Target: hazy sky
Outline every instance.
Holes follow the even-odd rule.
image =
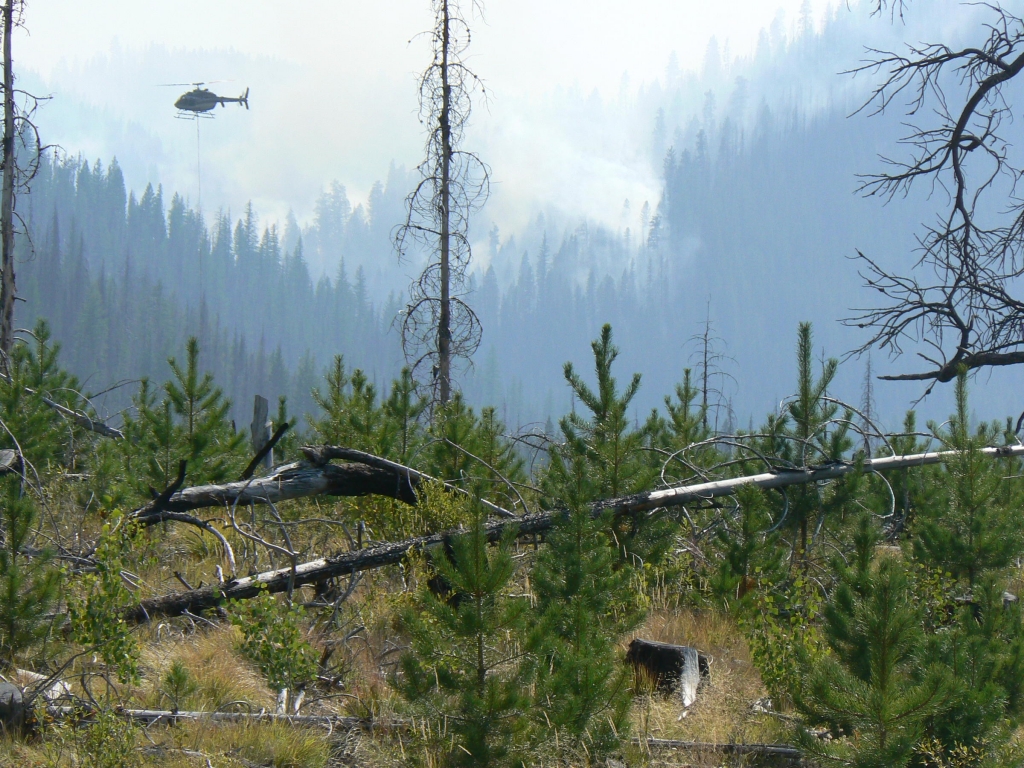
[[[266,0],[89,0],[28,0],[26,16],[27,33],[16,38],[15,63],[39,73],[56,101],[43,112],[42,124],[65,149],[107,159],[117,153],[133,186],[151,179],[193,196],[197,192],[195,128],[186,121],[175,121],[171,105],[181,89],[158,89],[156,83],[230,79],[213,87],[227,96],[251,87],[252,111],[226,110],[202,125],[203,208],[230,206],[236,211],[249,198],[271,219],[292,208],[307,217],[316,192],[333,178],[341,179],[357,199],[395,162],[411,167],[420,160],[422,136],[416,117],[415,75],[428,60],[427,40],[416,35],[431,24],[427,0],[297,0],[288,4]],[[498,209],[508,218],[530,206],[561,205],[568,213],[609,218],[625,197],[657,199],[657,173],[612,116],[584,138],[558,124],[558,94],[575,85],[584,96],[596,90],[607,100],[660,77],[674,51],[683,69],[699,68],[712,35],[735,56],[751,52],[760,32],[782,12],[789,27],[807,0],[631,0],[489,0],[484,18],[473,21],[472,65],[485,80],[491,100],[475,117],[468,142],[487,156],[498,186]],[[808,6],[819,19],[827,4],[814,0]]]

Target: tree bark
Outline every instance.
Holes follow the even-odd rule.
[[[4,100],[2,156],[2,191],[0,195],[0,282],[0,352],[5,360],[10,353],[13,345],[14,323],[14,307],[16,291],[14,263],[14,240],[13,221],[15,169],[15,124],[14,81],[12,63],[12,45],[11,40],[14,23],[13,17],[17,0],[5,0],[0,12],[3,17],[3,92]]]
[[[448,61],[450,41],[450,22],[448,0],[443,0],[442,52],[441,69],[442,93],[442,104],[439,121],[442,147],[441,167],[440,216],[440,308],[437,335],[438,357],[438,400],[443,407],[450,400],[451,375],[451,348],[450,263],[450,213],[451,191],[451,160],[452,156],[450,111],[451,105],[451,87],[449,82]]]
[[[174,512],[182,512],[195,509],[236,505],[263,504],[321,495],[334,496],[355,496],[378,495],[396,499],[412,505],[417,503],[415,489],[419,481],[414,478],[404,478],[394,472],[361,464],[326,465],[316,466],[303,461],[281,466],[268,476],[218,485],[197,486],[177,491],[159,505],[151,504],[137,511],[134,515],[141,517],[163,510]]]

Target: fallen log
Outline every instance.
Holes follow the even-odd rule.
[[[282,723],[305,726],[321,726],[341,730],[387,731],[408,728],[409,721],[377,721],[370,718],[330,715],[303,715],[262,712],[243,712],[154,710],[117,708],[112,712],[123,718],[148,725],[163,723],[168,725],[191,721],[202,721],[218,723]],[[634,744],[644,745],[651,750],[663,750],[772,757],[797,760],[802,756],[800,750],[789,745],[781,744],[696,742],[648,737],[631,739]],[[50,715],[56,719],[72,717],[91,717],[92,710],[69,706],[52,706],[47,708]]]
[[[325,445],[325,446],[309,446],[299,449],[314,464],[323,465],[332,459],[338,459],[359,463],[393,472],[412,489],[422,481],[437,482],[435,478],[411,468],[378,456],[354,449],[336,446]],[[499,517],[512,518],[517,516],[485,499],[479,499],[480,503],[491,513]],[[444,481],[444,486],[451,492],[467,495],[469,493]]]
[[[40,396],[43,403],[63,416],[70,419],[82,428],[105,437],[116,439],[123,439],[124,435],[121,431],[111,427],[99,419],[93,419],[83,412],[75,411],[53,401],[45,396]],[[26,392],[34,395],[34,390],[25,387]]]
[[[758,474],[652,491],[624,498],[598,502],[595,507],[602,510],[610,509],[616,512],[633,512],[648,511],[659,508],[683,505],[697,501],[735,494],[741,487],[754,486],[768,490],[837,479],[859,471],[880,472],[942,463],[956,456],[956,451],[937,451],[925,453],[866,459],[862,462],[835,462],[816,467],[775,469]],[[984,448],[978,452],[989,458],[1024,457],[1024,444],[1012,446]]]
[[[315,461],[280,465],[269,476],[219,485],[197,486],[176,491],[165,500],[159,499],[134,513],[137,518],[156,511],[155,502],[162,510],[182,512],[200,508],[269,503],[320,495],[347,496],[381,495],[416,505],[416,486],[429,476],[382,458],[351,449],[334,446],[304,447],[303,452]],[[607,510],[617,514],[629,514],[682,505],[735,494],[739,488],[750,485],[770,489],[837,479],[861,470],[880,472],[944,462],[956,455],[953,450],[864,460],[860,463],[836,462],[819,467],[776,469],[758,474],[663,489],[597,502],[592,506],[596,515]],[[980,454],[993,458],[1024,457],[1024,445],[980,449]],[[329,458],[348,458],[355,463],[337,465],[328,463]],[[489,509],[501,511],[503,517],[521,519],[498,507],[487,505]]]
[[[404,481],[393,471],[356,463],[341,465],[328,464],[314,465],[307,462],[296,462],[277,467],[271,474],[263,477],[217,485],[196,486],[176,491],[165,499],[158,499],[133,513],[135,517],[142,518],[160,511],[181,512],[202,508],[271,503],[320,495],[353,497],[371,495],[390,497],[412,505],[416,505],[415,483]]]
[[[289,589],[359,572],[400,563],[412,550],[425,550],[444,545],[445,539],[462,534],[461,530],[448,531],[417,537],[397,542],[384,543],[364,549],[345,552],[299,564],[295,568],[287,567],[183,592],[178,592],[144,600],[125,613],[125,620],[139,624],[156,616],[175,616],[214,608],[227,600],[251,599],[266,591],[271,593],[284,592]],[[486,525],[485,530],[488,541],[493,542],[500,539],[508,525],[516,526],[518,535],[527,535],[548,530],[554,522],[554,513],[539,513],[520,517],[513,521],[496,521]]]
[[[258,722],[285,723],[297,725],[320,725],[347,730],[363,729],[369,730],[375,727],[373,721],[364,718],[326,715],[303,715],[260,712],[185,711],[167,710],[151,710],[118,708],[113,711],[121,717],[148,725],[159,723],[172,724],[187,721],[202,721],[235,723],[239,722],[254,723]],[[63,706],[48,707],[50,715],[56,718],[75,717],[89,717],[92,713],[79,707]]]
[[[799,761],[802,753],[798,748],[786,744],[738,743],[725,743],[699,742],[652,738],[645,739],[633,739],[635,744],[645,744],[651,750],[674,750],[690,752],[756,756],[780,758],[789,762]]]
[[[142,622],[156,616],[171,616],[213,608],[224,600],[253,598],[264,590],[278,592],[340,576],[400,563],[410,551],[442,545],[446,539],[463,534],[463,530],[451,530],[324,557],[305,563],[194,590],[147,599],[124,614],[127,621]],[[375,493],[416,503],[411,478],[396,482],[396,473],[362,464],[312,466],[302,462],[281,467],[271,476],[248,482],[190,488],[174,493],[167,503],[173,511],[235,503],[263,503],[320,494],[357,496]],[[777,470],[759,474],[653,491],[622,498],[599,501],[592,505],[592,514],[636,514],[733,495],[745,485],[768,489],[837,479],[859,471],[885,471],[940,463],[954,457],[954,450],[864,460],[860,463],[834,463],[821,467]],[[519,537],[548,531],[566,511],[555,510],[487,523],[486,534],[491,543],[500,539],[507,526],[515,526]],[[1024,457],[1024,445],[980,449],[981,454],[993,458]]]
[[[162,494],[132,515],[137,519],[146,519],[161,511],[182,512],[201,508],[270,503],[321,495],[352,497],[376,495],[392,498],[411,505],[418,504],[417,488],[421,482],[435,480],[430,476],[400,464],[363,452],[335,446],[319,446],[300,449],[310,460],[278,466],[269,475],[224,484],[197,486]],[[484,507],[492,514],[511,519],[516,517],[513,513],[484,500]],[[457,487],[444,482],[445,488],[454,493],[466,493]],[[337,465],[328,462],[336,457],[352,463]]]

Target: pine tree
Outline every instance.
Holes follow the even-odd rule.
[[[571,362],[564,365],[564,376],[575,397],[590,413],[587,419],[573,411],[561,421],[562,430],[567,440],[584,447],[589,469],[596,477],[595,489],[598,495],[606,498],[623,496],[647,488],[655,475],[642,451],[650,435],[647,429],[632,430],[628,410],[641,384],[641,374],[635,373],[625,391],[620,393],[610,370],[620,351],[612,343],[612,327],[606,324],[602,329],[600,338],[592,342],[598,390],[592,390],[577,372]]]
[[[82,436],[82,430],[44,402],[45,398],[69,408],[81,411],[82,403],[76,401],[79,386],[77,380],[59,366],[60,345],[52,343],[49,326],[43,319],[36,323],[33,344],[16,344],[11,353],[6,377],[0,380],[0,417],[7,429],[0,431],[0,447],[15,448],[39,471],[45,470],[47,464],[73,464],[77,459],[76,447]]]
[[[565,450],[577,452],[592,480],[589,486],[593,494],[590,500],[622,496],[647,490],[657,476],[656,465],[647,450],[657,429],[656,421],[650,419],[637,429],[631,427],[628,410],[640,386],[641,376],[635,373],[625,391],[620,393],[611,369],[619,351],[612,343],[612,328],[606,324],[602,329],[600,338],[592,342],[597,382],[596,392],[587,385],[571,363],[564,364],[564,375],[576,398],[589,412],[587,418],[574,411],[559,421]],[[610,521],[610,532],[622,559],[637,564],[656,559],[663,555],[671,539],[663,522],[640,517],[624,517]],[[558,477],[542,479],[542,487],[549,496],[558,497]]]
[[[980,448],[998,442],[1002,435],[997,424],[981,424],[973,433],[970,429],[966,372],[961,371],[956,382],[956,411],[943,431],[931,424],[933,433],[955,452],[943,472],[933,476],[932,502],[921,506],[911,524],[914,553],[926,573],[946,584],[946,597],[934,606],[927,647],[931,659],[953,671],[954,703],[943,716],[934,718],[930,734],[948,748],[985,742],[991,746],[1006,738],[1003,725],[1008,715],[1018,716],[1022,709],[1021,693],[1024,688],[1024,639],[1020,631],[1020,610],[1014,606],[1003,606],[1002,594],[1012,573],[1008,569],[1024,551],[1024,524],[1019,520],[1020,497],[1017,485],[1005,476],[1019,473],[1019,461],[994,462],[980,454]]]
[[[427,409],[429,402],[427,398],[416,393],[416,386],[409,368],[403,368],[399,377],[393,381],[388,396],[383,405],[386,418],[381,441],[384,456],[391,458],[406,465],[421,444],[422,434],[420,419]]]
[[[819,377],[815,379],[812,369],[813,341],[811,323],[800,323],[798,331],[798,385],[796,397],[788,404],[787,413],[789,417],[788,441],[783,456],[800,468],[842,458],[851,445],[845,425],[852,420],[852,412],[846,413],[839,425],[830,430],[828,426],[838,413],[838,405],[826,399],[827,391],[836,374],[838,363],[834,358],[824,362]],[[813,517],[824,513],[817,489],[800,486],[793,495],[789,523],[798,529],[799,543],[796,553],[801,560],[806,561],[809,544],[808,526]]]
[[[675,385],[675,401],[669,396],[665,396],[664,401],[668,419],[666,425],[671,436],[671,446],[676,449],[683,448],[707,439],[711,434],[707,424],[707,411],[705,405],[695,403],[701,394],[692,382],[692,370],[685,368],[683,381]]]
[[[1007,467],[983,456],[979,450],[998,441],[1001,433],[997,425],[981,424],[973,435],[969,426],[968,390],[965,371],[956,380],[956,413],[950,417],[948,429],[942,430],[931,424],[933,433],[956,453],[946,465],[945,499],[940,498],[919,513],[914,530],[915,553],[920,560],[949,572],[971,591],[984,573],[1004,568],[1024,551],[1024,524],[1019,513],[1019,496],[1005,479]]]
[[[507,501],[515,497],[506,483],[524,482],[523,462],[511,442],[504,437],[504,425],[499,421],[493,408],[484,408],[479,417],[466,403],[461,393],[454,393],[446,406],[436,406],[429,434],[433,440],[426,452],[428,471],[435,476],[479,493],[483,498],[502,497]]]
[[[508,594],[516,570],[511,550],[515,533],[510,529],[496,547],[490,548],[484,528],[485,512],[476,506],[469,532],[451,541],[451,558],[440,552],[434,559],[434,566],[459,598],[446,600],[423,588],[415,605],[402,613],[402,627],[409,633],[411,648],[401,659],[402,675],[394,683],[415,710],[436,723],[447,724],[448,738],[438,740],[448,764],[474,766],[520,765],[526,729],[527,687],[532,672],[524,650],[528,601]]]
[[[950,686],[944,670],[928,666],[921,657],[924,638],[922,609],[911,590],[911,582],[901,561],[889,555],[876,562],[873,558],[877,535],[865,516],[856,535],[856,550],[853,567],[840,566],[839,583],[825,612],[825,632],[832,654],[820,659],[809,669],[795,701],[810,723],[827,725],[835,738],[826,742],[802,730],[799,736],[802,747],[822,765],[853,766],[860,768],[898,768],[909,764],[926,731],[929,720],[942,712],[950,700]]]
[[[353,371],[350,381],[350,392],[347,399],[347,423],[349,438],[348,447],[383,456],[381,439],[385,413],[378,402],[376,388],[367,378],[363,371],[357,368]]]
[[[336,355],[325,377],[326,387],[323,391],[319,387],[312,390],[313,401],[323,413],[318,419],[311,415],[307,416],[310,428],[321,443],[346,446],[348,439],[347,409],[348,405],[347,389],[349,384],[349,378],[345,371],[344,360],[341,355]]]
[[[548,487],[558,487],[557,503],[568,510],[568,515],[556,525],[530,574],[538,617],[530,645],[545,672],[537,679],[533,711],[534,722],[549,746],[558,745],[562,758],[598,758],[607,754],[628,731],[631,696],[628,671],[623,664],[617,641],[641,622],[645,614],[631,589],[630,570],[620,568],[609,536],[610,520],[592,518],[588,502],[595,493],[582,445],[552,453]]]
[[[53,567],[53,553],[48,549],[34,551],[31,555],[27,553],[35,538],[36,509],[32,500],[24,495],[17,478],[10,476],[0,480],[0,533],[3,539],[0,549],[0,667],[12,669],[18,656],[48,630],[45,617],[57,596],[59,578],[57,569]]]
[[[244,443],[244,433],[234,431],[229,417],[231,402],[224,398],[223,391],[215,385],[212,373],[199,374],[199,346],[196,337],[190,337],[186,344],[186,364],[183,369],[173,357],[168,362],[174,378],[165,384],[166,402],[179,421],[177,430],[179,457],[188,461],[188,478],[194,483],[223,481],[237,473],[243,466],[242,450]]]
[[[720,557],[719,566],[712,578],[711,585],[715,592],[729,601],[743,601],[760,582],[774,583],[781,580],[783,549],[778,546],[778,533],[771,530],[772,522],[763,491],[752,487],[739,488],[736,496],[738,515],[715,534]]]

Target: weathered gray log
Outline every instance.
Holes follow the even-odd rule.
[[[766,490],[837,479],[854,473],[860,470],[880,472],[942,463],[956,456],[956,451],[938,451],[925,453],[868,459],[859,464],[850,462],[835,462],[823,466],[798,469],[778,469],[754,475],[659,490],[624,498],[599,502],[597,507],[614,511],[631,512],[648,511],[662,507],[680,506],[697,501],[735,494],[742,487],[755,486]],[[989,458],[1024,457],[1024,445],[980,449],[979,453]]]
[[[20,454],[14,449],[2,449],[0,452],[0,475],[15,473],[21,474],[22,469],[22,462]]]
[[[321,495],[348,496],[380,495],[396,499],[409,504],[416,504],[415,485],[405,481],[394,472],[361,464],[332,465],[312,465],[306,462],[297,462],[276,467],[272,474],[259,478],[217,485],[196,486],[175,492],[161,505],[162,510],[180,512],[203,508],[237,505],[262,504]],[[136,512],[137,517],[156,511],[149,504]]]
[[[147,724],[163,723],[172,724],[185,721],[235,722],[281,722],[299,725],[325,725],[330,727],[351,730],[378,727],[369,719],[339,716],[293,715],[273,713],[186,711],[129,709],[118,708],[113,711],[120,716],[139,722]],[[58,718],[83,716],[88,717],[90,713],[79,708],[66,706],[49,707],[50,714]]]
[[[248,482],[190,488],[171,495],[166,509],[185,510],[235,503],[263,503],[323,494],[345,496],[378,494],[415,504],[415,477],[364,464],[332,465],[312,465],[302,462],[281,467],[272,475]],[[263,583],[270,592],[283,592],[293,587],[398,563],[413,549],[434,547],[464,531],[453,530],[339,554],[286,568],[195,590],[148,599],[126,613],[126,619],[143,622],[154,616],[176,615],[212,608],[225,599],[246,599],[259,595]],[[634,514],[729,496],[745,485],[771,489],[840,478],[861,470],[882,471],[941,463],[956,455],[952,450],[866,460],[860,464],[837,463],[818,468],[773,471],[760,474],[648,492],[622,498],[601,501],[592,505],[592,513]],[[565,512],[553,510],[487,524],[488,541],[498,541],[508,524],[516,526],[519,537],[548,531]],[[1018,457],[1024,455],[1024,445],[981,449],[981,453],[992,458]]]
[[[279,466],[268,476],[225,484],[197,486],[176,491],[165,498],[161,497],[134,512],[134,517],[141,518],[160,511],[182,512],[202,508],[271,503],[320,495],[352,497],[370,495],[386,496],[414,506],[418,501],[416,490],[420,483],[433,478],[403,465],[365,453],[335,446],[324,446],[315,448],[306,447],[301,450],[314,460],[297,462]],[[506,518],[517,519],[515,515],[489,502],[483,504],[492,513]],[[328,463],[330,458],[346,458],[353,462],[341,466]],[[453,492],[461,492],[458,488],[445,484]]]
[[[416,503],[415,487],[428,476],[385,459],[351,449],[334,446],[304,447],[303,452],[315,461],[293,463],[277,467],[270,475],[250,481],[192,487],[175,492],[162,508],[171,511],[181,511],[234,504],[259,504],[320,495],[352,496],[383,495],[412,504]],[[837,479],[861,470],[880,472],[944,462],[955,455],[954,450],[865,460],[861,464],[840,462],[803,469],[779,469],[758,474],[652,491],[598,502],[593,505],[595,515],[607,510],[617,514],[629,514],[688,504],[735,494],[740,487],[751,486],[770,489]],[[993,458],[1024,457],[1024,445],[1005,447],[980,449],[980,454]],[[331,458],[350,458],[354,463],[339,466],[326,463]],[[143,514],[149,510],[144,508],[135,514]],[[504,510],[504,516],[516,517]]]
[[[101,420],[93,419],[83,412],[74,411],[51,400],[45,396],[41,396],[42,403],[73,421],[81,427],[87,430],[108,438],[123,439],[124,436],[122,432],[107,425]],[[26,388],[26,392],[33,394],[33,390]]]
[[[722,743],[698,742],[651,738],[642,740],[634,738],[634,743],[645,744],[651,749],[666,750],[675,750],[691,752],[758,756],[783,758],[789,761],[798,761],[801,757],[801,751],[797,748],[786,744],[736,743]]]
[[[294,569],[287,567],[192,590],[173,593],[145,600],[125,613],[126,620],[137,623],[146,621],[154,617],[181,615],[187,611],[193,613],[216,607],[226,600],[237,600],[253,598],[265,591],[272,593],[283,592],[295,587],[324,581],[328,579],[400,563],[411,550],[426,550],[443,545],[446,539],[465,533],[459,529],[382,544],[359,550],[345,552],[300,564]],[[556,513],[540,513],[521,517],[513,521],[495,521],[484,527],[488,541],[497,541],[509,525],[515,526],[518,535],[527,535],[549,530],[553,523]]]
[[[132,709],[116,708],[112,711],[119,716],[147,725],[163,723],[172,724],[188,721],[197,721],[235,723],[281,723],[304,726],[324,726],[337,730],[384,730],[403,729],[409,726],[408,721],[377,721],[367,718],[326,715],[284,715],[273,713],[186,711]],[[652,750],[663,750],[771,757],[797,762],[801,756],[800,750],[789,745],[781,744],[696,742],[653,738],[649,737],[645,739],[633,738],[633,744],[643,745]],[[91,713],[78,707],[62,706],[48,707],[48,712],[57,719],[69,717],[89,717]]]

